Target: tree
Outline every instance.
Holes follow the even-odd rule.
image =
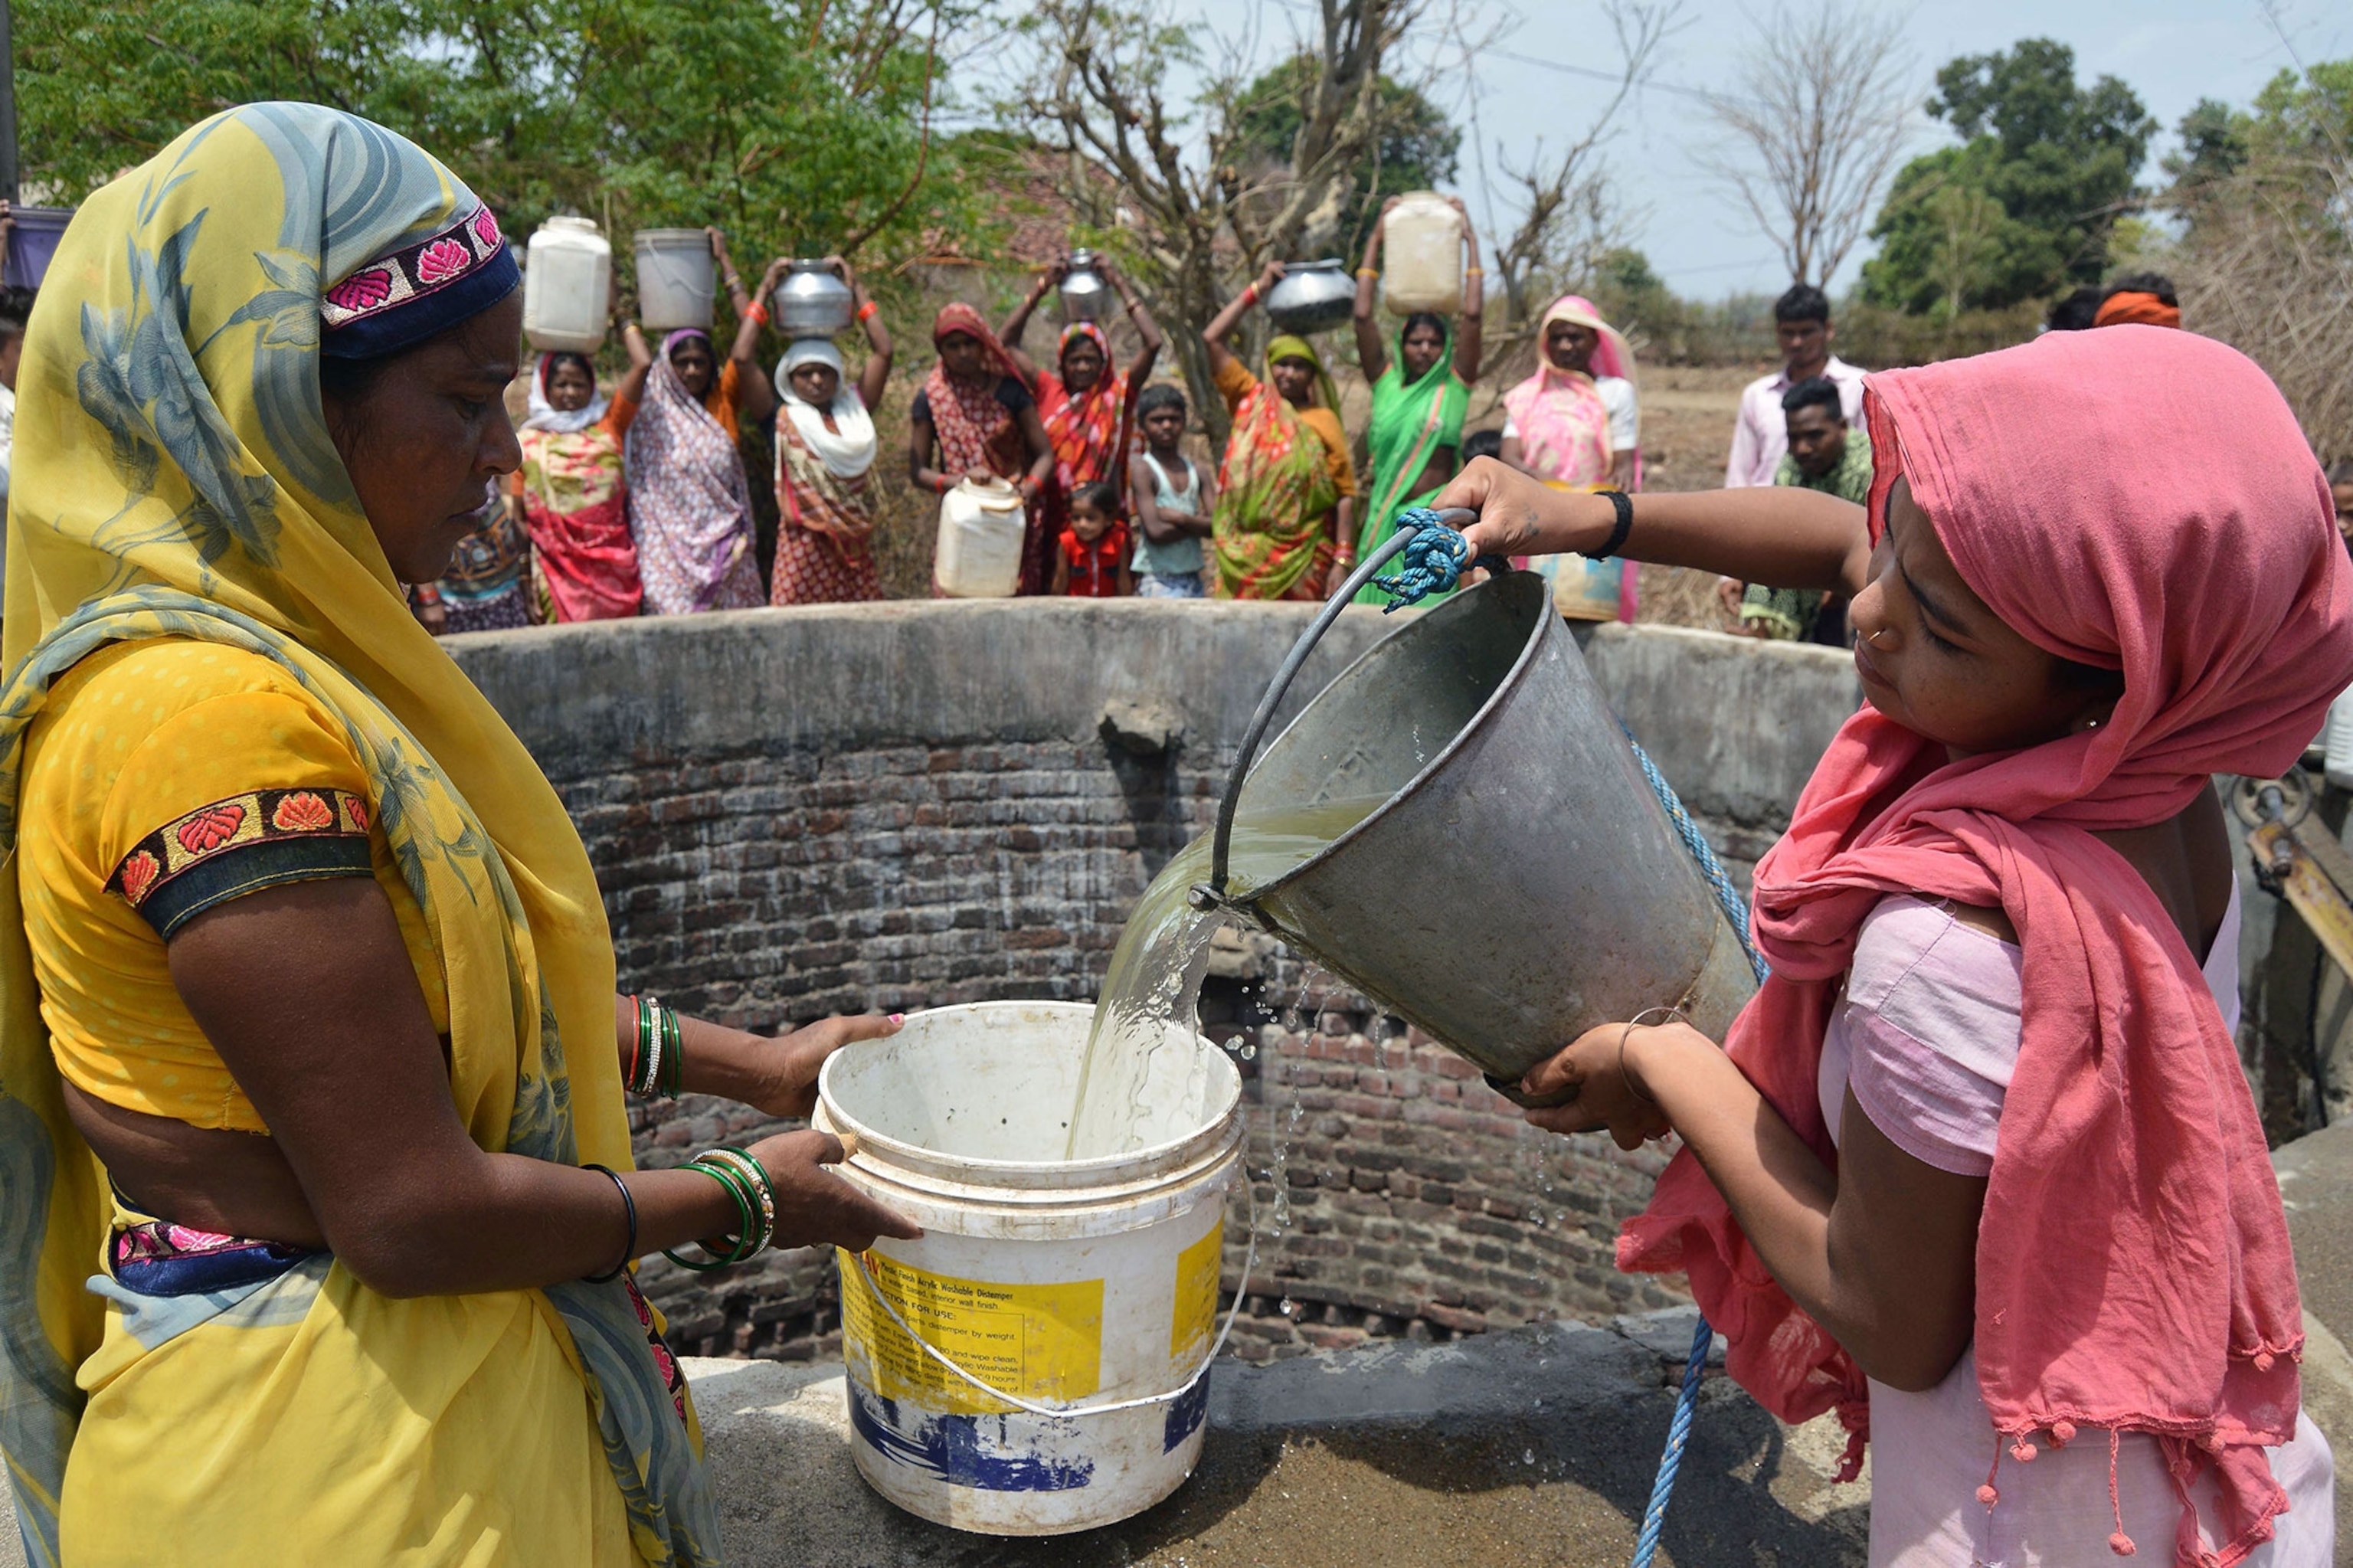
[[[1756,161],[1749,164],[1728,151],[1710,151],[1700,163],[1739,195],[1757,225],[1780,250],[1793,281],[1826,284],[1861,238],[1910,131],[1913,58],[1903,46],[1903,17],[1875,14],[1841,0],[1825,1],[1808,17],[1778,9],[1749,55],[1739,94],[1718,97],[1711,109],[1715,120]]]
[[[1206,322],[1243,278],[1271,259],[1332,253],[1353,226],[1355,180],[1385,131],[1382,68],[1416,16],[1418,0],[1318,0],[1316,31],[1296,56],[1296,122],[1284,157],[1270,167],[1255,157],[1240,62],[1230,58],[1208,69],[1200,138],[1194,138],[1191,111],[1167,99],[1170,79],[1205,69],[1191,30],[1147,0],[1039,0],[1022,25],[1039,49],[1022,96],[1005,110],[1057,155],[1060,193],[1084,222],[1127,261],[1163,320]],[[1209,378],[1205,349],[1193,334],[1169,334],[1197,408],[1217,443],[1225,438],[1224,407]]]
[[[2230,343],[2256,360],[2278,383],[2320,456],[2330,461],[2353,458],[2353,58],[2280,73],[2259,94],[2250,112],[2232,111],[2200,144],[2185,140],[2185,162],[2165,198],[2187,224],[2174,263],[2185,315],[2200,331]],[[2228,157],[2200,156],[2200,146],[2227,148]]]
[[[1938,194],[1955,183],[1974,187],[1999,206],[2003,217],[1984,236],[1976,280],[1962,300],[1962,308],[2001,308],[2050,294],[2073,283],[2098,281],[2105,269],[2108,234],[2117,216],[2139,205],[2136,180],[2156,125],[2137,96],[2116,78],[2103,76],[2088,89],[2077,86],[2072,48],[2047,39],[2025,39],[2006,52],[1957,58],[1939,70],[1928,111],[1949,123],[1963,143],[1915,159],[1900,172],[1871,232],[1882,249],[1863,269],[1864,293],[1872,302],[1917,313],[1946,306],[1949,299],[1937,276],[1953,208]]]
[[[1341,244],[1345,255],[1360,250],[1386,197],[1452,182],[1457,165],[1461,132],[1418,88],[1383,76],[1377,86],[1377,131],[1339,196],[1345,211],[1355,215]],[[1265,72],[1241,90],[1231,112],[1236,139],[1234,160],[1250,162],[1261,174],[1285,167],[1303,121],[1303,107],[1316,64],[1309,55],[1298,54]]]
[[[628,227],[723,222],[744,255],[853,249],[885,235],[912,241],[917,222],[964,200],[935,158],[932,122],[944,46],[967,14],[963,0],[152,0],[137,6],[90,6],[69,0],[20,0],[14,16],[25,173],[70,201],[149,155],[195,120],[239,102],[280,96],[329,103],[390,125],[439,155],[518,231],[565,207]]]

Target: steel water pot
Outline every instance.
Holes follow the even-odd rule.
[[[1082,249],[1070,252],[1066,272],[1059,290],[1066,321],[1101,321],[1112,298],[1111,285],[1099,270],[1099,260],[1093,251]]]
[[[1335,328],[1348,322],[1353,313],[1356,290],[1354,281],[1338,258],[1287,263],[1285,274],[1265,295],[1263,303],[1270,320],[1280,331],[1303,335]]]
[[[827,338],[849,327],[854,316],[854,294],[824,260],[804,259],[792,261],[772,297],[772,322],[778,332],[789,339]]]
[[[1319,618],[1270,692],[1244,744],[1220,818],[1302,810],[1324,802],[1379,799],[1383,803],[1297,869],[1261,888],[1226,887],[1225,855],[1192,899],[1248,916],[1485,1071],[1496,1087],[1518,1098],[1517,1080],[1590,1027],[1672,1005],[1716,1039],[1757,989],[1739,938],[1677,836],[1536,573],[1511,570],[1421,613],[1352,662],[1253,760],[1254,742],[1312,641],[1337,614]]]

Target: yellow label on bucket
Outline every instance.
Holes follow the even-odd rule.
[[[879,1288],[918,1335],[979,1381],[1023,1399],[1059,1402],[1084,1397],[1099,1389],[1103,1287],[1102,1279],[1050,1284],[1005,1284],[953,1278],[915,1269],[875,1253],[860,1255],[840,1252],[846,1355],[865,1361],[876,1393],[892,1399],[910,1399],[929,1409],[965,1414],[1002,1413],[1011,1407],[981,1393],[926,1355],[873,1301]]]
[[[1222,1257],[1223,1223],[1213,1225],[1202,1238],[1181,1252],[1176,1258],[1170,1347],[1172,1361],[1206,1350],[1215,1319]]]

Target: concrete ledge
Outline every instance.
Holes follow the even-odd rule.
[[[1284,1563],[1284,1568],[1437,1568],[1438,1564],[1599,1563],[1625,1558],[1640,1524],[1681,1371],[1682,1351],[1662,1359],[1651,1342],[1688,1347],[1693,1316],[1686,1308],[1603,1327],[1551,1323],[1440,1346],[1388,1346],[1252,1367],[1221,1361],[1213,1375],[1209,1436],[1200,1470],[1166,1502],[1119,1526],[1049,1541],[1007,1541],[964,1535],[902,1514],[867,1489],[852,1466],[840,1367],[688,1360],[736,1568],[876,1568],[902,1564],[1003,1568]],[[1829,1483],[1840,1446],[1835,1432],[1781,1428],[1719,1377],[1708,1383],[1663,1544],[1679,1568],[1776,1562],[1826,1565],[1862,1563],[1868,1488]]]

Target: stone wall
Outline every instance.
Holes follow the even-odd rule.
[[[836,607],[577,626],[453,640],[452,650],[528,743],[577,821],[605,889],[623,984],[745,1027],[768,1029],[838,1012],[904,1010],[1004,997],[1092,998],[1130,905],[1176,850],[1208,825],[1248,715],[1311,612],[1306,607],[1031,601]],[[1472,1069],[1259,936],[1225,941],[1203,1000],[1204,1028],[1233,1048],[1245,1076],[1254,1191],[1264,1243],[1234,1350],[1257,1360],[1372,1337],[1436,1338],[1559,1315],[1598,1316],[1668,1299],[1657,1284],[1621,1277],[1609,1263],[1616,1222],[1644,1198],[1659,1157],[1533,1133]],[[1855,699],[1851,665],[1836,653],[1656,629],[1603,627],[1588,647],[1594,673],[1718,844],[1744,866],[1768,842],[1805,771]],[[684,1351],[808,1357],[836,1343],[839,1305],[828,1258],[776,1253],[713,1278],[652,1263],[645,1277]],[[676,1106],[632,1107],[641,1160],[672,1164],[696,1147],[763,1130],[750,1112],[692,1097]],[[1369,610],[1345,615],[1298,683],[1293,708],[1393,624]]]

